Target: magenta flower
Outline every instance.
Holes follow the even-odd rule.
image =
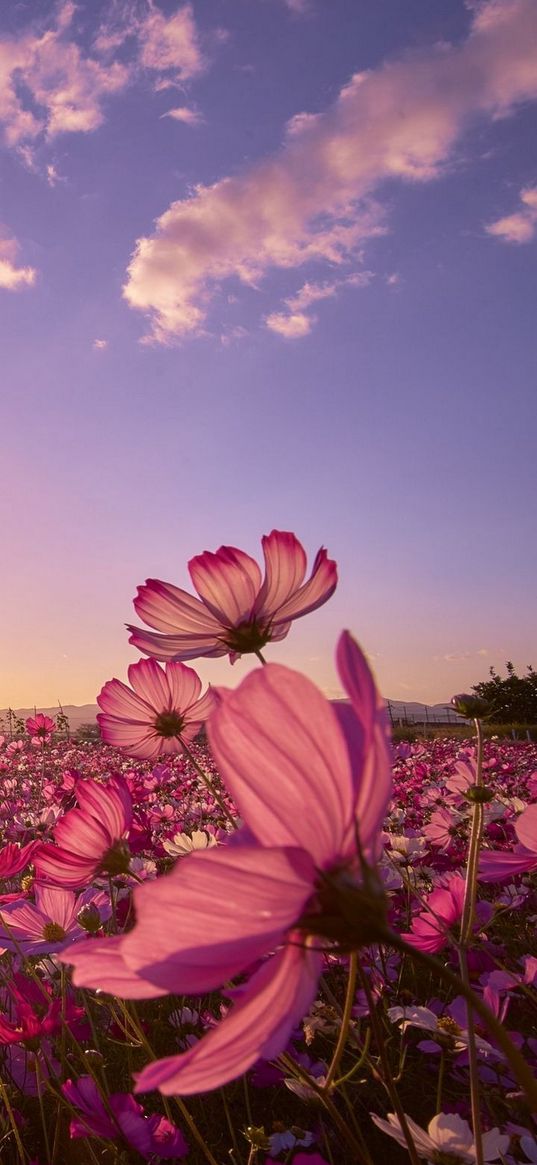
[[[102,912],[103,921],[111,914],[107,895],[91,890],[78,897],[72,892],[63,888],[37,884],[35,888],[35,903],[25,900],[19,900],[0,910],[0,942],[5,949],[28,955],[56,952],[84,935],[84,930],[77,920],[81,910],[91,904]]]
[[[482,851],[479,870],[480,881],[491,882],[499,881],[517,874],[537,869],[537,804],[532,804],[517,818],[514,827],[519,844],[515,852],[491,851]]]
[[[55,722],[49,717],[39,712],[35,717],[29,717],[25,722],[26,729],[29,735],[37,739],[38,743],[45,743],[49,741],[55,729]]]
[[[193,739],[208,716],[215,700],[210,690],[200,699],[201,681],[195,671],[179,662],[168,662],[164,670],[152,659],[145,659],[128,667],[129,687],[117,679],[113,679],[105,684],[97,699],[101,712],[97,717],[104,742],[127,750],[130,755],[145,759],[154,759],[160,755],[181,752],[183,744]]]
[[[17,843],[7,843],[0,851],[0,880],[11,878],[16,874],[22,871],[30,862],[35,851],[39,844],[37,841],[31,841],[21,848]]]
[[[291,622],[323,605],[331,596],[337,585],[337,568],[323,547],[318,551],[309,580],[305,583],[306,557],[303,547],[294,534],[274,530],[262,540],[266,576],[262,579],[258,564],[248,554],[234,547],[222,546],[216,553],[206,552],[191,559],[188,565],[193,584],[200,597],[196,598],[171,584],[151,579],[139,588],[134,602],[135,610],[144,623],[156,629],[156,633],[130,626],[130,642],[145,654],[159,660],[188,660],[200,657],[217,657],[229,654],[232,663],[243,653],[258,652],[267,642],[283,640],[289,632]]]
[[[449,940],[449,931],[461,920],[463,907],[465,890],[465,880],[459,873],[446,878],[445,885],[434,890],[426,897],[427,910],[417,915],[413,920],[411,932],[401,935],[409,944],[429,954],[435,953],[444,948]]]
[[[115,776],[105,784],[90,780],[79,780],[76,786],[76,795],[79,807],[71,810],[62,817],[54,829],[55,846],[46,842],[35,852],[36,879],[68,889],[76,889],[87,884],[103,873],[124,873],[128,871],[129,855],[126,840],[132,821],[132,801],[125,779]]]
[[[383,896],[369,865],[379,853],[381,824],[391,791],[390,748],[384,710],[363,654],[346,632],[340,639],[337,656],[340,675],[350,697],[354,716],[342,732],[334,709],[308,679],[282,666],[270,665],[249,675],[235,691],[223,691],[208,724],[211,746],[219,770],[245,824],[236,844],[196,852],[182,859],[170,873],[135,890],[136,927],[123,936],[77,944],[61,960],[75,964],[75,982],[129,998],[210,992],[267,956],[245,986],[224,992],[235,1001],[225,1020],[186,1052],[151,1064],[139,1074],[137,1090],[159,1089],[165,1094],[202,1092],[215,1088],[247,1070],[260,1058],[271,1060],[286,1046],[292,1029],[314,1000],[322,962],[320,935],[354,948],[382,933]],[[356,751],[349,756],[347,740]]]
[[[188,1146],[180,1130],[168,1120],[158,1114],[148,1116],[130,1093],[115,1093],[108,1096],[106,1108],[93,1077],[82,1076],[75,1082],[68,1080],[62,1085],[62,1093],[74,1108],[78,1109],[80,1116],[70,1121],[70,1138],[86,1137],[93,1134],[107,1140],[117,1141],[120,1137],[144,1157],[174,1158],[183,1157],[188,1153]]]

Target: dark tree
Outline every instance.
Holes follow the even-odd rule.
[[[504,679],[495,672],[494,667],[490,668],[490,679],[475,685],[472,690],[487,703],[489,719],[498,723],[537,724],[537,671],[529,664],[526,676],[518,676],[512,662],[508,661],[506,665],[507,675]]]

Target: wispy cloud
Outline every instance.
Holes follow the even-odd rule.
[[[306,314],[313,304],[326,299],[335,298],[340,288],[345,287],[366,287],[374,276],[370,270],[352,273],[343,278],[321,283],[306,281],[296,294],[283,300],[287,311],[273,313],[265,318],[265,324],[271,330],[287,338],[300,338],[309,334],[317,318]]]
[[[162,114],[162,118],[167,117],[192,127],[200,125],[204,123],[204,118],[200,112],[187,106],[182,106],[173,108]]]
[[[271,330],[280,335],[286,339],[295,339],[302,338],[309,334],[316,319],[302,312],[288,313],[279,313],[275,312],[268,315],[265,319],[266,326]]]
[[[131,3],[110,5],[106,24],[101,27],[89,51],[78,42],[73,27],[76,5],[69,0],[64,0],[57,10],[55,19],[44,28],[34,23],[16,36],[0,38],[0,125],[5,145],[17,148],[26,165],[33,169],[33,146],[39,140],[51,140],[62,134],[94,131],[103,123],[105,99],[121,92],[139,76],[149,73],[157,89],[185,83],[205,67],[191,4],[182,5],[174,12],[165,15],[152,0],[141,0],[135,7]],[[121,61],[115,56],[121,47]]]
[[[12,291],[19,291],[26,287],[30,287],[34,284],[37,277],[37,272],[35,268],[28,266],[21,267],[16,265],[16,258],[19,248],[17,241],[11,238],[7,239],[0,239],[0,289]]]
[[[93,341],[93,345],[94,350],[99,350],[97,351],[105,350],[108,346],[108,341],[105,339],[100,339],[98,338]]]
[[[537,186],[523,188],[520,193],[521,208],[512,214],[487,224],[486,229],[489,234],[499,238],[505,242],[521,244],[531,242],[537,234]]]
[[[537,67],[534,48],[537,32],[537,5],[534,0],[491,0],[475,9],[470,33],[463,43],[420,49],[370,71],[354,75],[341,92],[335,105],[324,114],[293,119],[292,131],[279,152],[246,170],[243,174],[198,187],[191,197],[174,202],[157,221],[154,234],[138,239],[123,292],[128,304],[150,316],[152,339],[161,342],[201,331],[213,292],[232,276],[253,287],[270,268],[296,268],[315,259],[338,265],[353,259],[364,240],[382,229],[382,209],[370,197],[387,179],[421,183],[440,177],[466,127],[478,117],[505,117],[519,102],[537,97]],[[283,326],[308,329],[312,321]]]

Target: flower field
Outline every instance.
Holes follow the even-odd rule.
[[[363,653],[348,633],[341,635],[335,658],[348,701],[332,706],[305,676],[262,658],[265,643],[285,637],[293,619],[325,603],[336,583],[335,566],[321,551],[305,584],[305,556],[295,536],[274,532],[264,540],[265,580],[249,557],[231,548],[200,556],[191,572],[201,600],[153,580],[140,589],[137,612],[159,633],[135,632],[166,664],[147,658],[129,668],[129,684],[111,679],[99,695],[102,744],[74,744],[42,714],[29,719],[24,733],[0,743],[0,1060],[0,1158],[31,1165],[181,1161],[239,1165],[370,1165],[382,1158],[442,1165],[537,1162],[536,993],[537,745],[483,738],[476,718],[476,737],[391,745],[383,704]],[[206,654],[254,652],[260,664],[237,688],[206,691],[190,666],[197,643]]]

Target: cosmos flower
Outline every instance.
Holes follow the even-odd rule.
[[[229,655],[232,663],[244,653],[260,651],[268,642],[282,640],[288,634],[292,621],[316,609],[329,599],[337,585],[337,567],[322,547],[317,553],[310,578],[305,583],[306,557],[303,547],[294,534],[274,530],[262,540],[266,574],[263,580],[258,564],[245,552],[231,546],[222,546],[214,554],[207,551],[191,559],[188,565],[191,578],[199,599],[170,584],[152,578],[139,588],[134,603],[136,613],[155,633],[130,626],[130,642],[145,654],[159,660],[188,660],[200,657],[216,657]]]
[[[92,904],[99,912],[98,916],[103,921],[110,915],[110,908],[108,895],[91,890],[78,897],[72,892],[63,888],[37,884],[35,888],[35,904],[25,899],[12,903],[0,911],[0,941],[5,949],[20,952],[26,955],[51,953],[62,949],[71,942],[82,937],[84,932],[77,919],[80,911]]]
[[[108,1096],[106,1107],[94,1079],[89,1076],[80,1076],[77,1081],[67,1080],[62,1086],[62,1092],[71,1105],[80,1115],[70,1121],[70,1134],[72,1138],[86,1137],[92,1134],[106,1140],[117,1141],[120,1137],[145,1158],[175,1159],[184,1157],[188,1152],[188,1146],[180,1130],[165,1118],[158,1114],[146,1115],[141,1107],[129,1093],[114,1093]]]
[[[286,1045],[292,1029],[314,1000],[322,963],[320,948],[327,938],[355,948],[377,936],[382,928],[384,901],[380,885],[368,865],[379,853],[382,821],[391,791],[390,749],[384,709],[363,654],[346,632],[340,639],[337,656],[339,672],[351,700],[353,716],[342,729],[331,705],[308,679],[284,667],[269,665],[250,674],[235,691],[223,691],[207,726],[214,758],[245,825],[233,843],[194,853],[180,861],[169,874],[135,890],[136,926],[126,935],[74,945],[61,959],[75,965],[74,982],[131,998],[210,992],[267,956],[245,986],[224,992],[235,1001],[224,1020],[187,1052],[152,1063],[138,1075],[137,1091],[159,1088],[164,1094],[188,1094],[210,1090],[243,1073],[260,1058],[273,1059]]]
[[[54,830],[55,845],[46,842],[37,851],[34,858],[37,880],[61,886],[66,889],[76,889],[88,884],[98,875],[128,872],[129,858],[126,839],[132,821],[132,800],[125,780],[117,775],[104,784],[91,780],[79,780],[76,786],[76,795],[79,807],[68,811],[60,820]]]
[[[475,1165],[476,1153],[473,1135],[467,1122],[456,1114],[438,1113],[430,1122],[426,1132],[407,1115],[406,1119],[419,1157],[425,1158],[430,1165],[443,1160],[462,1165]],[[497,1127],[487,1132],[482,1134],[483,1160],[487,1163],[495,1161],[506,1152],[509,1144],[509,1136],[501,1135]],[[389,1112],[387,1121],[371,1113],[373,1120],[377,1127],[393,1138],[401,1147],[406,1148],[406,1141],[397,1116]]]
[[[145,759],[154,759],[159,756],[181,752],[184,744],[194,739],[210,711],[214,700],[213,694],[208,690],[200,700],[201,681],[195,671],[179,662],[169,662],[163,670],[153,659],[144,659],[128,667],[129,687],[117,679],[107,681],[96,700],[102,711],[97,717],[103,739],[106,743],[125,749],[130,755]]]
[[[481,881],[490,882],[499,881],[517,874],[537,870],[537,804],[532,804],[516,820],[514,828],[519,844],[515,852],[493,851],[483,851],[480,858],[479,877]]]
[[[39,712],[35,717],[30,717],[26,719],[25,724],[26,729],[29,735],[33,738],[33,742],[43,744],[48,742],[51,738],[55,729],[55,722],[49,717]]]

